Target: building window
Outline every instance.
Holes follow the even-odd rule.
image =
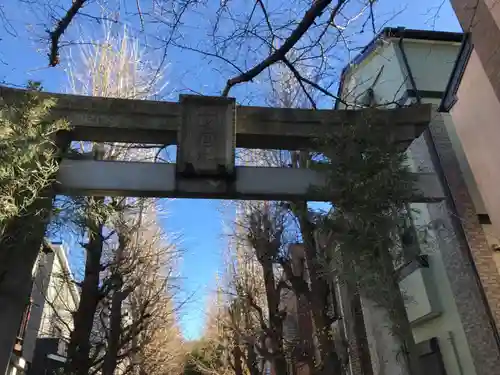
[[[477,216],[480,224],[483,225],[491,225],[492,223],[490,218],[488,214],[478,214]]]
[[[425,370],[426,375],[447,375],[440,350],[438,341],[439,340],[435,337],[431,339],[418,344],[417,343],[417,348],[420,352],[419,354],[420,364],[421,368]]]
[[[59,326],[55,325],[54,324],[53,331],[53,337],[57,339],[58,340],[57,349],[57,354],[65,357],[67,353],[67,344],[62,330]]]
[[[67,353],[67,345],[66,341],[62,338],[60,338],[58,342],[57,354],[61,356],[66,357]]]

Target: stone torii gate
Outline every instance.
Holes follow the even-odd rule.
[[[282,200],[304,199],[309,200],[333,200],[332,196],[323,196],[317,192],[326,182],[326,175],[316,170],[288,168],[235,166],[235,147],[259,149],[307,150],[317,146],[316,141],[346,124],[367,120],[374,125],[386,127],[393,140],[405,149],[423,132],[431,120],[431,105],[418,105],[406,108],[383,110],[368,109],[356,110],[316,110],[237,106],[233,98],[181,95],[179,103],[89,97],[59,94],[40,93],[40,97],[51,97],[58,100],[50,115],[56,118],[66,117],[71,127],[67,141],[122,142],[141,144],[177,145],[177,163],[163,163],[66,159],[61,161],[56,190],[59,194],[74,195],[122,196]],[[25,253],[14,255],[18,260],[11,263],[18,267],[0,290],[6,297],[0,293],[0,375],[7,367],[25,305],[19,302],[27,297],[11,298],[15,294],[29,293],[32,270],[39,248],[25,248]],[[418,173],[415,188],[421,192],[419,201],[437,201],[445,198],[440,182],[434,174]],[[0,96],[8,102],[15,103],[24,95],[24,90],[0,88]]]

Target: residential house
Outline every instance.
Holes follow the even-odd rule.
[[[66,345],[73,325],[72,313],[77,308],[79,301],[79,291],[73,280],[67,257],[63,245],[59,243],[44,243],[33,272],[33,284],[30,302],[27,306],[26,312],[19,331],[12,362],[16,364],[24,364],[24,366],[14,366],[11,370],[12,375],[24,372],[30,375],[50,374],[65,363]]]
[[[494,261],[495,256],[483,227],[489,216],[489,201],[485,199],[474,173],[474,167],[466,156],[467,151],[460,139],[454,117],[438,110],[464,39],[463,33],[386,28],[344,69],[338,94],[344,101],[337,101],[336,108],[356,108],[375,105],[389,107],[410,105],[414,103],[430,103],[433,109],[431,124],[427,130],[411,144],[408,150],[410,168],[414,171],[433,173],[438,177],[447,197],[445,202],[411,204],[410,219],[416,234],[427,233],[427,241],[421,235],[416,235],[418,252],[408,252],[399,269],[401,289],[407,297],[407,312],[426,372],[430,375],[484,375],[497,373],[500,366],[500,344],[498,332],[500,325],[500,277]],[[361,297],[356,306],[351,303],[343,303],[348,325],[347,332],[350,345],[351,374],[391,373],[389,369],[394,350],[376,308]],[[481,108],[480,102],[468,105]]]

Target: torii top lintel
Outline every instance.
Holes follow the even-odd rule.
[[[311,147],[315,140],[331,132],[334,127],[368,118],[372,124],[388,126],[394,134],[394,140],[405,147],[418,137],[429,124],[431,117],[431,105],[424,104],[403,108],[378,110],[372,109],[350,110],[321,110],[236,106],[236,146],[246,148],[277,149],[302,149]],[[176,144],[182,119],[182,104],[175,102],[123,99],[48,93],[43,92],[40,96],[54,98],[58,101],[52,112],[54,116],[67,118],[72,128],[72,139],[77,140],[105,142],[120,142],[160,144]],[[26,91],[0,86],[0,95],[6,102],[17,102]]]

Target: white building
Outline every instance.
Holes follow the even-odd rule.
[[[67,257],[63,245],[59,243],[45,243],[33,271],[33,285],[30,303],[27,308],[26,313],[20,328],[13,358],[13,364],[23,364],[23,366],[13,366],[9,375],[18,374],[23,371],[28,374],[50,374],[52,370],[64,364],[66,351],[66,345],[73,325],[72,314],[77,308],[79,301],[79,291],[73,280]]]
[[[431,103],[434,109],[430,128],[412,143],[408,151],[412,170],[437,174],[449,199],[444,203],[425,203],[411,204],[417,211],[412,213],[413,226],[418,229],[430,224],[430,241],[419,240],[420,254],[409,254],[400,270],[401,288],[407,296],[407,311],[415,339],[421,351],[421,360],[427,375],[490,375],[492,368],[500,369],[500,343],[498,333],[500,321],[500,277],[494,261],[495,255],[491,247],[493,239],[488,237],[488,216],[449,114],[437,112],[458,55],[463,37],[462,33],[455,33],[385,28],[343,72],[339,95],[351,109],[371,105],[386,105],[390,107],[415,103]],[[391,363],[394,359],[394,348],[387,343],[387,330],[380,322],[381,318],[375,308],[361,298],[360,304],[365,328],[363,334],[351,318],[351,374],[364,374],[362,369],[370,361],[374,374],[392,374]],[[339,100],[337,108],[347,108]]]

